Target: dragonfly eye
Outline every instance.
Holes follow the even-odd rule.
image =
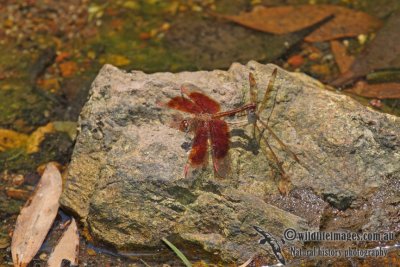
[[[189,133],[190,128],[190,124],[188,120],[185,119],[181,121],[180,126],[180,130],[187,133],[188,131]]]

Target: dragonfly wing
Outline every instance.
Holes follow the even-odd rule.
[[[185,177],[190,169],[195,169],[203,167],[208,164],[208,141],[209,135],[208,126],[206,122],[202,121],[198,121],[196,124],[195,134],[190,152],[187,166],[185,168]]]
[[[266,91],[265,91],[263,99],[259,107],[258,106],[257,115],[258,115],[266,108],[268,100],[270,99],[270,97],[275,81],[277,74],[277,69],[274,69],[269,81],[268,84]],[[272,114],[273,107],[275,106],[275,101],[274,99],[274,103],[270,114]],[[275,93],[275,97],[276,99],[276,95]],[[268,119],[269,121],[269,118]]]
[[[258,92],[256,83],[254,75],[250,71],[249,75],[250,93],[250,99],[251,103],[257,103],[257,98]]]
[[[228,125],[225,121],[217,119],[210,121],[210,125],[209,130],[210,130],[211,150],[214,169],[216,173],[219,177],[225,178],[229,172],[230,168],[230,163],[228,154],[229,148],[229,138],[230,138]]]
[[[250,72],[249,74],[249,78],[250,90],[249,88],[250,96],[250,102],[255,104],[257,105],[258,104],[257,99],[258,101],[258,88],[253,73]],[[256,114],[257,110],[257,108],[254,112],[254,110],[250,110],[248,113],[248,120],[252,125],[252,135],[254,139],[255,137],[255,126],[257,118],[258,115]]]
[[[185,87],[181,87],[181,92],[186,95],[200,108],[201,108],[204,113],[207,113],[214,114],[220,111],[220,107],[219,103],[214,100],[206,95],[200,92],[195,91],[191,91]]]
[[[173,97],[168,103],[167,101],[167,106],[170,108],[181,111],[189,113],[196,114],[202,113],[202,109],[191,100],[183,97]]]

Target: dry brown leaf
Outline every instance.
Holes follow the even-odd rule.
[[[371,84],[367,84],[366,82],[360,81],[352,88],[344,91],[361,96],[370,98],[383,99],[399,99],[400,97],[400,83],[391,83]]]
[[[77,265],[78,263],[79,236],[78,232],[77,225],[73,218],[67,229],[63,234],[61,238],[51,254],[48,260],[47,265],[49,267],[57,267],[61,266],[63,259],[69,260],[72,265]]]
[[[23,147],[26,143],[28,139],[28,135],[16,132],[12,130],[4,129],[0,129],[0,152],[12,148]]]
[[[251,12],[243,13],[236,16],[220,15],[220,17],[224,18],[250,28],[270,33],[279,34],[285,34],[303,29],[315,24],[331,15],[336,16],[332,19],[306,37],[305,40],[311,42],[320,42],[339,38],[356,36],[360,34],[367,33],[378,29],[381,25],[381,21],[363,12],[357,11],[340,6],[328,5],[300,5],[298,6],[285,6],[268,8],[259,6],[254,8]]]
[[[30,192],[26,190],[22,189],[10,188],[6,188],[6,195],[11,198],[16,199],[23,200],[27,200],[29,198],[30,194]]]
[[[382,26],[382,22],[378,19],[363,12],[354,10],[339,6],[327,5],[318,5],[314,8],[326,10],[326,12],[331,12],[335,17],[330,21],[325,24],[313,32],[305,38],[305,41],[312,42],[321,42],[336,39],[348,37],[352,37],[357,36],[361,34],[365,34],[377,30]],[[312,15],[311,10],[304,15]]]
[[[69,52],[63,51],[59,52],[57,52],[57,56],[55,60],[58,64],[59,63],[63,61],[71,56]]]
[[[17,219],[11,246],[12,255],[14,266],[27,266],[39,249],[43,242],[57,214],[59,206],[58,202],[62,189],[61,175],[55,165],[50,163],[47,167],[37,186],[33,195],[26,203],[22,209]]]
[[[58,79],[59,78],[53,77],[52,78],[44,79],[38,79],[37,83],[40,87],[42,89],[53,92],[58,90],[60,87],[60,83]]]
[[[349,55],[348,56],[346,47],[339,41],[333,40],[335,41],[331,41],[331,49],[338,67],[341,73],[347,72],[354,61],[354,56]]]
[[[400,36],[399,32],[400,24],[400,10],[394,11],[382,28],[377,33],[374,39],[368,43],[361,53],[357,57],[348,71],[342,74],[330,84],[334,86],[343,86],[349,84],[357,79],[370,73],[375,70],[384,69],[391,69],[399,67],[400,45]]]
[[[275,34],[285,34],[303,29],[312,25],[331,15],[333,12],[326,12],[326,10],[321,10],[312,6],[304,5],[306,6],[289,6],[273,7],[269,8],[261,6],[257,6],[250,12],[242,13],[236,16],[222,15],[223,18],[253,29]],[[308,14],[310,8],[314,10],[312,15]]]
[[[59,66],[61,73],[62,77],[70,77],[74,75],[78,70],[78,66],[76,62],[70,61],[66,61],[68,62],[61,63]]]

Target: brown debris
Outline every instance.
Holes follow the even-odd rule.
[[[332,14],[316,8],[312,16],[308,14],[310,6],[286,6],[267,8],[268,7],[257,6],[250,12],[242,13],[235,16],[221,16],[224,18],[250,28],[257,30],[275,34],[284,34],[294,32],[305,28],[311,26]]]
[[[63,63],[62,63],[58,66],[60,67],[61,75],[64,77],[70,77],[74,75],[77,72],[78,68],[77,63],[76,63],[72,61],[68,61]]]
[[[7,188],[6,191],[6,195],[11,198],[21,200],[27,200],[29,198],[30,194],[30,192],[26,190],[13,188]]]
[[[298,55],[294,55],[290,57],[287,61],[287,63],[293,67],[297,68],[298,67],[299,67],[304,64],[304,59],[301,55],[297,54]]]
[[[314,8],[317,9],[321,9],[328,13],[330,12],[335,16],[332,20],[328,22],[305,38],[305,41],[312,42],[320,42],[342,38],[349,37],[354,37],[363,34],[367,33],[372,32],[378,29],[382,26],[382,22],[378,19],[363,12],[354,10],[339,6],[327,5],[315,5]],[[304,15],[312,16],[313,8],[309,8],[311,9]]]
[[[69,260],[74,267],[78,264],[79,240],[77,225],[73,217],[67,229],[63,234],[61,238],[51,254],[48,260],[47,265],[49,267],[57,267],[62,265],[62,261],[65,259]]]
[[[332,86],[343,86],[349,84],[357,79],[370,73],[375,70],[382,69],[395,68],[399,67],[398,61],[396,64],[396,58],[398,58],[400,54],[400,48],[399,44],[400,40],[400,34],[398,33],[400,25],[400,10],[393,13],[379,32],[377,32],[376,37],[366,45],[362,52],[358,55],[348,71],[342,74],[331,83]]]
[[[331,5],[302,5],[298,6],[284,6],[268,8],[259,6],[254,8],[251,12],[243,13],[235,16],[223,15],[218,16],[253,29],[275,34],[284,34],[297,31],[308,27],[315,24],[328,17],[334,14],[334,18],[326,23],[306,37],[305,40],[309,42],[319,42],[347,37],[352,37],[378,29],[381,25],[381,21],[363,12],[349,9],[344,7]]]
[[[347,50],[345,46],[339,41],[334,40],[330,42],[332,53],[333,54],[338,67],[340,71],[340,73],[345,73],[350,67],[354,61],[354,57],[350,55],[347,54]]]
[[[62,185],[61,176],[56,167],[52,164],[48,164],[46,169],[42,177],[37,186],[32,198],[28,200],[18,216],[12,240],[11,249],[14,266],[27,266],[41,246],[57,214],[59,205],[58,201],[62,190]]]
[[[370,84],[366,83],[366,82],[361,81],[356,83],[356,85],[352,88],[344,91],[361,96],[370,98],[383,99],[396,99],[400,98],[400,83],[390,83]]]

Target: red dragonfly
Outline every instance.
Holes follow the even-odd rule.
[[[229,159],[228,155],[230,139],[229,129],[228,124],[221,118],[228,116],[247,110],[255,109],[256,105],[253,103],[247,104],[241,107],[220,113],[220,107],[219,103],[202,93],[194,91],[192,92],[182,86],[181,91],[182,95],[171,99],[166,105],[170,108],[192,114],[192,118],[180,120],[179,129],[186,132],[194,132],[194,137],[188,161],[185,167],[185,178],[190,168],[196,169],[207,166],[208,162],[208,147],[210,146],[214,172],[222,178],[226,177],[229,171]]]
[[[269,100],[275,79],[277,75],[277,69],[275,69],[272,74],[263,98],[261,102],[257,101],[258,90],[253,73],[249,74],[250,92],[250,103],[249,103],[238,108],[223,112],[220,111],[220,105],[214,100],[202,93],[198,92],[191,92],[183,87],[181,88],[182,96],[171,99],[166,105],[170,108],[192,114],[192,118],[180,120],[179,130],[195,132],[191,150],[189,156],[188,163],[185,167],[185,177],[190,167],[197,168],[206,166],[208,163],[208,147],[210,142],[214,170],[217,175],[221,177],[225,177],[229,170],[229,161],[227,158],[230,138],[228,124],[221,118],[242,112],[247,111],[248,118],[246,123],[252,125],[253,139],[257,141],[259,147],[268,158],[272,158],[276,164],[281,176],[278,187],[279,191],[284,195],[288,194],[290,185],[290,179],[284,170],[280,161],[270,145],[268,139],[263,135],[266,130],[279,144],[296,162],[300,163],[296,155],[281,141],[268,124],[275,106],[276,98],[276,93],[270,113],[266,121],[261,118],[261,113],[266,107]],[[260,145],[262,140],[266,147]]]

